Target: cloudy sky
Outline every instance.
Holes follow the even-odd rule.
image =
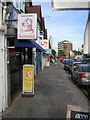
[[[87,10],[81,11],[83,10],[77,11],[53,11],[51,6],[51,2],[47,1],[49,2],[38,2],[33,1],[33,5],[41,5],[42,13],[42,14],[45,18],[45,25],[48,30],[49,34],[52,36],[53,40],[53,47],[56,48],[58,44],[58,42],[65,40],[68,40],[73,43],[73,49],[74,49],[78,50],[84,42],[84,33],[88,17],[88,12]]]

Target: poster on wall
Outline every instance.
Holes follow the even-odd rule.
[[[34,65],[23,65],[23,94],[22,92],[23,96],[25,94],[34,95]]]
[[[40,44],[43,49],[49,49],[49,44],[48,40],[42,40],[41,39]]]
[[[37,14],[35,13],[31,14],[18,14],[18,31],[17,38],[20,39],[36,39],[37,35],[36,36],[37,26]]]

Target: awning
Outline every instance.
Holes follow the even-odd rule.
[[[45,49],[44,49],[38,44],[34,41],[32,40],[21,40],[15,39],[15,47],[35,47],[39,50],[45,52]]]

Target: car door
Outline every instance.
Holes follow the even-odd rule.
[[[76,66],[75,70],[74,68],[74,79],[77,80],[79,70],[79,66]]]

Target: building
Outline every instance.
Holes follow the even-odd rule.
[[[84,34],[84,43],[83,54],[87,55],[85,56],[89,55],[90,57],[90,46],[89,48],[90,44],[90,33],[89,35],[90,31],[90,10],[89,13],[87,22]]]
[[[5,0],[5,2],[0,1],[0,113],[5,110],[8,106],[10,106],[12,102],[16,95],[22,91],[22,75],[23,65],[26,64],[33,64],[35,59],[36,62],[38,58],[39,66],[38,70],[40,70],[42,66],[41,65],[41,61],[39,61],[39,59],[41,56],[35,58],[32,56],[34,56],[33,53],[35,53],[31,50],[34,48],[36,48],[39,53],[44,50],[41,46],[38,45],[35,41],[31,40],[18,40],[16,36],[17,36],[17,28],[18,14],[26,13],[25,12],[25,8],[26,8],[28,4],[30,8],[32,6],[31,2],[26,4],[25,4],[23,0],[20,0],[20,2],[17,2],[17,0],[13,2],[13,0],[9,1],[9,2]],[[41,21],[40,24],[42,23]]]
[[[59,42],[58,43],[58,53],[60,49],[61,50],[62,50],[66,56],[70,54],[70,50],[71,52],[73,48],[72,47],[72,43],[66,40]]]
[[[33,64],[35,69],[34,70],[35,76],[42,70],[43,70],[46,65],[47,56],[48,56],[45,51],[40,45],[40,41],[46,39],[48,39],[49,43],[49,47],[51,50],[52,46],[52,39],[50,35],[49,39],[47,35],[48,35],[47,30],[45,27],[44,17],[42,17],[41,8],[41,6],[32,6],[32,4],[31,0],[26,0],[29,2],[24,2],[24,0],[19,0],[19,2],[16,1],[18,0],[12,0],[8,2],[7,1],[9,0],[5,0],[5,2],[3,2],[0,0],[0,113],[5,110],[9,105],[10,107],[13,100],[22,90],[22,79],[23,65],[26,64]],[[32,40],[30,39],[20,39],[20,41],[17,37],[17,33],[18,29],[17,25],[18,19],[18,14],[22,14],[23,16],[23,13],[36,13],[37,15],[37,25],[36,29],[37,33],[37,38]]]

